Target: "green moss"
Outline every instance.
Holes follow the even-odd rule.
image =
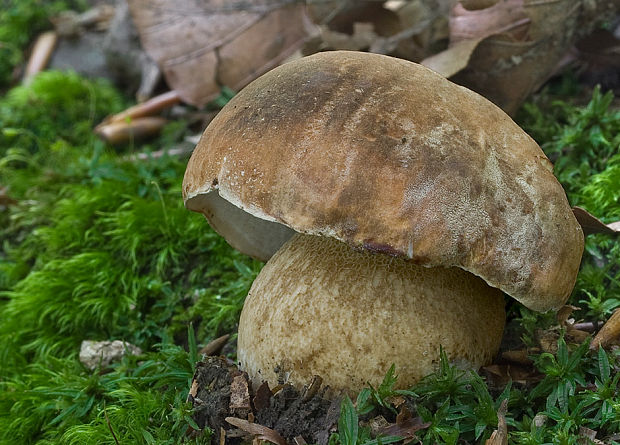
[[[11,82],[13,73],[17,66],[24,62],[24,53],[32,39],[40,32],[51,29],[50,17],[60,12],[68,9],[83,10],[87,3],[82,0],[63,1],[59,0],[0,0],[0,92]]]
[[[92,127],[103,116],[118,109],[123,100],[108,84],[84,80],[75,74],[42,73],[29,86],[13,89],[0,102],[0,115],[5,129],[0,141],[0,182],[19,203],[0,212],[0,366],[0,443],[113,443],[106,415],[121,443],[177,443],[192,422],[185,399],[196,356],[176,345],[192,344],[186,333],[191,322],[202,342],[234,329],[243,300],[260,264],[232,250],[205,222],[202,216],[186,211],[181,200],[180,183],[187,160],[167,156],[135,162],[93,138]],[[102,375],[85,370],[76,359],[82,339],[100,340],[122,339],[144,349],[140,365],[130,357],[112,371]],[[183,123],[175,123],[152,146],[141,146],[142,151],[157,150],[182,135]]]

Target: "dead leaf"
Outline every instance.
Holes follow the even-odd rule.
[[[494,430],[489,439],[486,440],[485,445],[508,445],[508,437],[507,426],[505,417],[507,410],[507,406],[508,400],[504,399],[501,404],[499,408],[497,413],[498,421],[498,428]]]
[[[616,234],[620,232],[620,221],[609,224],[606,224],[582,208],[578,207],[572,207],[573,213],[583,230],[585,235],[600,233],[605,234]]]
[[[249,388],[246,374],[241,374],[234,376],[230,389],[231,393],[229,407],[231,411],[238,410],[247,410],[248,412],[251,410]]]
[[[620,309],[616,309],[615,311],[595,336],[590,345],[590,350],[596,350],[601,346],[605,348],[617,343],[620,339]]]
[[[488,8],[471,11],[457,5],[451,19],[450,40],[452,44],[463,39],[483,38],[470,55],[466,67],[453,76],[452,80],[481,94],[504,109],[509,114],[513,114],[530,93],[537,89],[553,74],[569,50],[579,38],[620,9],[620,3],[602,0],[507,0],[499,2]],[[512,10],[511,14],[504,14],[496,17],[491,11]]]
[[[432,424],[428,422],[425,423],[421,417],[412,417],[411,415],[405,407],[403,407],[398,415],[395,423],[384,427],[379,430],[379,435],[390,436],[397,436],[403,438],[403,443],[406,444],[416,439],[417,439],[416,433],[421,430],[429,427]]]
[[[255,423],[251,423],[246,420],[233,417],[226,417],[225,420],[232,425],[258,438],[259,439],[268,441],[277,445],[287,445],[286,441],[279,433],[272,429]]]
[[[133,106],[117,114],[106,117],[102,122],[95,130],[100,126],[116,122],[124,122],[141,117],[154,115],[170,107],[179,103],[181,99],[177,91],[172,90],[154,97],[142,103]]]
[[[389,422],[383,416],[379,415],[379,416],[374,417],[368,421],[368,426],[370,427],[371,435],[375,437],[382,434],[382,430],[390,426]]]
[[[502,34],[508,34],[512,40],[522,40],[530,22],[530,18],[526,14],[523,6],[524,0],[505,0],[494,4],[486,8],[473,10],[467,9],[460,3],[455,6],[450,17],[450,42],[454,43],[465,40],[482,39],[493,35]]]
[[[468,64],[471,56],[478,45],[482,40],[482,38],[467,40],[460,41],[447,49],[423,60],[420,63],[447,78],[450,77],[464,69]]]
[[[529,350],[523,349],[521,350],[510,350],[502,352],[501,356],[503,359],[516,364],[525,365],[530,365],[534,363],[529,356],[530,355]]]
[[[303,437],[301,436],[296,436],[294,439],[295,444],[298,445],[307,445],[307,443]]]
[[[272,393],[267,382],[265,380],[258,388],[255,393],[253,400],[253,404],[257,413],[269,407],[270,405],[270,400],[272,396]]]
[[[540,381],[543,377],[532,365],[504,364],[492,364],[482,368],[486,375],[493,384],[494,387],[502,389],[511,381],[523,385],[529,385]]]
[[[302,400],[307,402],[313,398],[317,393],[321,386],[323,381],[321,377],[317,375],[314,375],[312,380],[309,386],[304,389],[302,396]]]
[[[129,0],[130,9],[145,50],[160,66],[169,85],[178,92],[184,101],[193,105],[202,106],[217,96],[222,85],[237,91],[254,79],[277,65],[301,46],[308,37],[317,31],[307,17],[304,3],[281,0],[241,0],[233,1],[211,0]]]

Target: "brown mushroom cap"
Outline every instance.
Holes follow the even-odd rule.
[[[535,142],[500,109],[476,93],[452,83],[427,68],[411,62],[375,54],[339,51],[316,54],[278,67],[250,84],[228,103],[207,128],[188,165],[182,187],[186,207],[205,214],[214,228],[239,250],[266,260],[294,233],[329,236],[356,247],[404,257],[424,266],[457,266],[482,278],[491,286],[499,288],[532,309],[544,311],[562,306],[574,286],[583,248],[583,232],[572,213],[564,191],[552,173],[552,165]]]

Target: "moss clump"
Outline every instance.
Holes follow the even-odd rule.
[[[68,9],[83,10],[87,3],[82,0],[1,0],[0,5],[0,92],[11,82],[14,71],[18,65],[24,62],[24,53],[28,45],[37,34],[51,28],[49,17]]]
[[[0,103],[0,118],[10,124],[0,144],[0,182],[19,203],[1,210],[0,217],[0,349],[0,443],[112,443],[106,413],[120,441],[131,443],[177,443],[192,423],[185,400],[196,357],[182,348],[195,340],[187,336],[187,326],[192,322],[201,341],[233,330],[247,289],[261,265],[235,252],[207,226],[203,218],[184,209],[180,197],[181,180],[187,160],[165,157],[137,162],[95,140],[90,131],[100,117],[117,110],[123,99],[107,84],[85,80],[75,74],[43,73],[29,86],[12,89]],[[82,339],[102,340],[121,339],[142,347],[142,357],[130,357],[105,374],[87,372],[76,359]],[[171,140],[162,138],[143,150],[158,149]]]

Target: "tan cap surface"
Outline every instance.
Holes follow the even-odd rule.
[[[334,237],[354,247],[410,258],[416,263],[431,266],[457,266],[471,272],[535,310],[559,308],[568,297],[574,285],[583,249],[583,232],[572,213],[563,190],[552,172],[552,165],[535,142],[500,109],[476,93],[456,85],[416,63],[374,54],[341,51],[321,53],[285,64],[256,80],[230,101],[207,128],[188,165],[182,188],[187,208],[204,213],[233,246],[266,260],[290,234],[288,227],[302,233]],[[217,214],[240,214],[235,207],[245,211],[240,231],[226,232],[237,223]],[[274,240],[266,234],[276,227]],[[268,247],[253,247],[254,240]]]

